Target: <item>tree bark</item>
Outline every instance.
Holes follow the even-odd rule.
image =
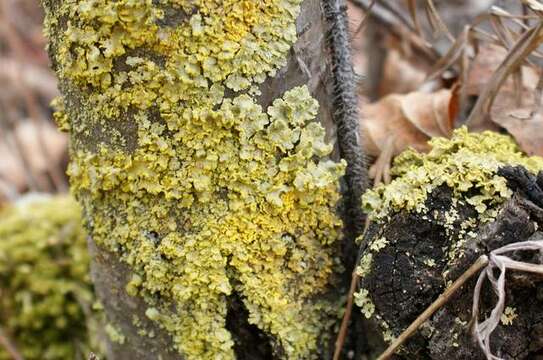
[[[152,266],[165,266],[167,281],[171,282],[184,277],[175,271],[189,260],[171,260],[163,253],[151,261],[138,259],[145,250],[131,250],[132,243],[159,248],[172,233],[177,233],[182,241],[174,242],[177,251],[186,246],[192,233],[206,231],[191,223],[190,211],[207,211],[217,204],[201,205],[198,201],[209,193],[196,193],[193,206],[181,211],[172,205],[156,222],[157,231],[146,225],[158,215],[153,213],[162,202],[170,204],[162,192],[153,193],[149,186],[133,192],[126,188],[139,187],[145,181],[163,182],[159,175],[124,177],[136,170],[135,159],[145,146],[159,146],[165,141],[180,153],[188,140],[175,140],[185,129],[170,125],[168,118],[177,110],[191,107],[191,94],[181,92],[177,100],[169,99],[176,94],[163,87],[156,90],[154,81],[161,73],[145,79],[146,72],[129,71],[143,63],[151,67],[167,68],[175,61],[154,39],[148,40],[142,29],[154,29],[157,38],[174,34],[193,40],[196,36],[170,31],[189,25],[193,35],[209,24],[200,21],[215,10],[199,9],[187,3],[181,8],[172,4],[147,1],[137,5],[127,1],[70,2],[65,0],[44,0],[51,61],[58,75],[63,96],[56,116],[61,127],[70,132],[72,160],[70,171],[74,191],[82,205],[90,234],[89,246],[92,257],[92,273],[96,291],[103,304],[109,322],[121,335],[122,340],[110,341],[108,357],[112,359],[161,359],[195,358],[215,355],[213,345],[189,344],[176,332],[187,316],[194,318],[194,332],[200,331],[198,314],[182,308],[187,303],[171,301],[172,286],[160,284],[158,290],[152,288]],[[315,262],[306,273],[295,274],[295,280],[283,287],[297,286],[306,277],[327,280],[320,290],[305,295],[300,312],[319,301],[336,305],[347,290],[355,255],[353,239],[359,235],[362,222],[359,200],[365,181],[365,170],[358,137],[358,118],[345,22],[345,9],[339,0],[304,0],[295,22],[296,40],[285,54],[287,63],[255,87],[231,85],[237,78],[222,79],[214,84],[229,87],[224,93],[225,100],[246,96],[266,110],[290,90],[305,84],[320,106],[315,120],[326,128],[326,142],[334,144],[333,160],[344,158],[349,162],[342,186],[343,201],[339,207],[345,225],[343,242],[332,247],[310,239],[311,247],[322,248],[324,255],[304,247],[301,256]],[[288,335],[278,334],[272,322],[253,318],[269,315],[256,312],[260,304],[248,298],[246,278],[231,263],[236,254],[221,250],[231,291],[223,290],[224,310],[219,300],[217,312],[224,315],[227,334],[215,335],[209,328],[209,336],[223,339],[238,359],[297,358],[303,353],[310,358],[328,358],[337,318],[319,327],[319,351],[296,350],[297,340]],[[305,226],[306,233],[286,234],[280,238],[284,242],[294,236],[294,247],[278,258],[287,264],[301,237],[318,233],[322,228],[335,241],[335,225],[320,224],[330,218],[318,217],[317,223]],[[264,12],[249,20],[253,2],[247,1],[226,10],[224,16],[242,9],[233,26],[231,41],[235,43],[239,26],[257,23]],[[173,86],[188,79],[190,92],[196,88],[191,82],[202,69],[184,68],[181,59]],[[319,274],[334,257],[340,257],[346,269],[341,276],[335,264],[330,274]],[[333,211],[333,184],[326,188],[321,212]],[[149,133],[160,127],[164,131],[148,145],[141,130],[150,121]],[[188,192],[171,187],[166,190],[181,203]],[[144,85],[126,108],[121,106],[138,83]],[[156,10],[164,12],[153,25],[146,20]],[[231,193],[227,183],[223,192],[215,191],[221,202]],[[125,238],[118,234],[126,223],[132,233]],[[260,203],[262,211],[258,216],[266,216],[270,210],[269,204]],[[264,275],[254,274],[256,281],[267,281],[268,270],[262,270]],[[195,152],[177,167],[198,160]],[[206,106],[206,112],[218,111],[218,104]],[[230,358],[231,351],[227,349],[217,358]],[[291,153],[277,151],[278,161]],[[165,169],[160,176],[169,177],[174,171]],[[117,151],[118,157],[112,160],[108,151]],[[215,97],[212,86],[206,95],[210,98]],[[116,46],[124,47],[123,53],[115,53]],[[133,220],[134,212],[143,211],[139,218]],[[237,139],[238,130],[231,130],[230,135]],[[129,80],[117,80],[126,73]],[[131,204],[136,199],[142,203],[137,206]],[[100,12],[107,6],[111,13]],[[212,132],[201,141],[215,136]],[[176,231],[164,230],[171,225]],[[272,220],[282,215],[271,214]],[[288,200],[280,195],[280,203]],[[119,89],[112,90],[117,81]]]

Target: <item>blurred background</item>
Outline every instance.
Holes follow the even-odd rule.
[[[67,191],[67,179],[64,173],[67,160],[67,136],[57,131],[52,120],[50,103],[54,97],[58,95],[54,73],[50,69],[46,50],[46,41],[42,31],[43,14],[38,0],[0,0],[0,186],[0,206],[8,201],[13,201],[26,192],[43,192],[52,193]]]

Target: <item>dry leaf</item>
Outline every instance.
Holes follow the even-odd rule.
[[[43,123],[39,130],[30,120],[25,120],[17,123],[13,132],[9,134],[0,134],[0,185],[0,192],[4,192],[4,197],[13,197],[14,192],[21,192],[31,188],[29,181],[29,177],[33,177],[38,183],[48,181],[47,176],[49,167],[55,166],[59,167],[66,157],[67,151],[67,136],[57,130],[54,126]],[[42,136],[45,147],[45,152],[40,145],[38,136]],[[12,141],[18,140],[21,152]],[[22,157],[27,160],[27,165],[24,164]],[[45,189],[37,189],[42,191]]]
[[[534,102],[532,97],[532,104],[528,106],[517,108],[510,107],[509,110],[496,111],[492,110],[492,120],[499,125],[507,130],[515,139],[523,151],[529,155],[543,156],[543,114],[542,110],[534,111]]]
[[[515,88],[516,101],[520,104],[516,105],[520,108],[523,95],[522,90],[523,87],[521,79],[518,75],[522,65],[530,54],[543,42],[543,23],[540,22],[535,25],[520,35],[513,46],[509,50],[506,56],[500,64],[484,87],[475,104],[466,122],[469,127],[479,130],[494,124],[489,120],[493,105],[499,92],[503,91],[502,86],[506,81],[510,75],[517,74],[515,84],[519,84]]]
[[[507,50],[503,47],[491,44],[482,44],[469,69],[467,79],[465,86],[466,95],[480,95],[483,90],[485,85],[490,81],[492,75],[498,67],[503,61],[507,54]],[[533,67],[527,66],[522,66],[522,80],[523,88],[530,91],[534,91],[538,83],[539,73]],[[512,79],[507,79],[501,88],[501,91],[514,91],[514,84]]]
[[[515,97],[513,91],[502,91],[497,97],[494,105],[491,111],[490,117],[494,123],[507,130],[510,135],[514,137],[522,150],[529,155],[534,155],[543,156],[543,114],[540,110],[536,112],[535,96],[534,92],[523,91],[522,102],[519,108],[514,99]]]
[[[383,74],[379,89],[380,96],[384,96],[395,93],[398,94],[403,94],[416,91],[425,80],[427,75],[428,66],[423,62],[419,62],[418,64],[402,55],[400,51],[394,48],[388,50],[383,69]]]
[[[366,44],[366,40],[361,28],[362,22],[366,19],[366,15],[362,9],[348,2],[347,5],[348,23],[349,33],[351,37],[351,52],[353,64],[353,67],[356,73],[363,74],[367,68],[367,58],[365,48]]]
[[[522,87],[516,87],[512,78],[507,79],[501,87],[492,106],[489,119],[494,123],[507,130],[515,139],[523,151],[530,155],[536,155],[543,156],[543,115],[536,111],[535,98],[536,89],[539,79],[539,72],[531,66],[522,66]],[[502,47],[494,45],[486,45],[481,48],[474,61],[469,72],[466,90],[468,95],[480,95],[486,85],[495,71],[502,62],[507,54],[507,50]],[[520,100],[519,104],[516,99]]]
[[[361,133],[364,143],[366,153],[377,158],[376,162],[369,172],[377,184],[382,179],[387,183],[390,179],[389,171],[392,158],[410,146],[420,151],[428,150],[427,140],[435,136],[450,136],[453,128],[453,123],[458,111],[458,103],[457,86],[451,90],[443,89],[433,93],[427,93],[415,92],[404,95],[395,94],[387,96],[378,102],[361,106]]]

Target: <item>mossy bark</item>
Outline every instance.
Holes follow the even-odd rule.
[[[173,141],[175,132],[181,133],[183,129],[173,129],[167,117],[179,109],[191,106],[191,90],[204,101],[217,95],[211,91],[206,94],[192,85],[195,78],[190,78],[180,94],[165,88],[154,90],[153,79],[161,75],[155,67],[168,67],[174,59],[157,44],[154,49],[145,45],[156,40],[139,30],[147,27],[155,32],[155,38],[165,33],[191,37],[171,30],[186,25],[190,20],[192,33],[196,34],[203,25],[200,15],[189,6],[171,7],[148,1],[135,5],[125,1],[127,7],[119,10],[122,25],[109,25],[110,14],[94,14],[92,8],[70,1],[42,0],[47,14],[50,57],[60,79],[60,88],[63,95],[62,110],[57,116],[58,124],[71,132],[71,149],[74,164],[71,169],[72,181],[77,197],[84,206],[84,214],[90,231],[89,246],[92,256],[92,273],[97,293],[103,304],[109,320],[122,337],[110,343],[109,357],[113,359],[147,359],[151,358],[174,359],[186,357],[209,356],[220,349],[207,350],[203,347],[192,347],[191,340],[179,340],[174,347],[172,336],[180,327],[174,324],[184,323],[182,317],[194,316],[176,308],[179,303],[164,300],[163,296],[175,290],[169,285],[146,286],[147,278],[156,274],[147,270],[151,263],[143,264],[138,271],[144,276],[143,285],[139,276],[134,280],[135,270],[126,264],[145,250],[127,248],[126,241],[133,241],[130,237],[120,240],[117,231],[128,223],[129,229],[143,234],[143,244],[158,247],[167,237],[164,220],[157,220],[157,229],[136,225],[145,223],[147,215],[143,213],[141,220],[129,220],[129,211],[142,211],[132,204],[128,211],[124,204],[131,199],[122,197],[120,185],[105,185],[109,175],[104,164],[113,161],[107,168],[123,169],[124,164],[137,158],[142,146],[142,136],[148,134],[140,128],[147,123],[140,118],[149,119],[154,128],[167,128],[163,135],[169,146],[178,147],[177,154],[184,149]],[[348,227],[342,245],[326,246],[325,251],[331,254],[329,258],[319,252],[302,254],[310,259],[316,258],[315,273],[306,275],[315,279],[327,278],[328,284],[315,285],[319,289],[314,296],[322,296],[324,303],[339,303],[347,290],[353,258],[352,241],[359,231],[357,224],[361,224],[358,202],[362,184],[358,179],[363,176],[363,163],[359,151],[355,97],[351,83],[353,79],[349,61],[344,22],[345,15],[339,1],[304,0],[295,21],[296,40],[286,55],[286,64],[275,71],[268,73],[266,79],[255,88],[244,85],[247,80],[233,71],[224,83],[227,88],[222,96],[228,101],[232,99],[254,99],[255,104],[265,109],[273,105],[285,93],[299,86],[306,85],[312,97],[318,101],[319,109],[315,119],[326,129],[326,141],[335,145],[331,157],[337,161],[342,157],[350,161],[342,190],[347,200],[339,208]],[[226,342],[231,334],[235,356],[239,359],[298,358],[306,349],[306,345],[285,335],[275,336],[278,330],[262,329],[275,326],[271,320],[262,324],[248,318],[255,315],[255,308],[247,309],[247,304],[253,305],[247,297],[236,290],[247,288],[237,277],[240,270],[228,265],[225,270],[233,290],[223,289],[227,303],[226,328],[230,335],[208,333],[210,336]],[[311,357],[328,358],[334,334],[335,323],[317,326],[321,333],[316,335],[307,329],[297,330],[304,336],[319,337],[323,350],[311,353]],[[170,219],[169,228],[178,228],[179,237],[183,238],[183,227],[191,223],[190,213],[172,211],[165,217]],[[333,215],[317,220],[317,225],[308,225],[306,230],[319,229],[333,240],[335,226]],[[327,270],[332,257],[342,258],[347,268],[342,277],[325,275],[329,272],[337,273],[337,268]],[[255,3],[243,2],[241,20],[234,20],[233,27],[245,21],[250,24],[260,19],[248,16]],[[133,74],[129,82],[123,83],[118,94],[111,90],[117,75],[123,72]],[[115,54],[114,42],[120,26],[124,50],[108,60],[108,50]],[[101,22],[105,24],[96,35],[105,46],[88,45],[88,38],[94,36],[91,28]],[[155,211],[161,203],[160,196],[146,195],[140,200]],[[323,194],[324,208],[333,203],[333,182]],[[155,6],[161,14],[156,22],[152,24],[145,20],[149,12],[156,11]],[[129,88],[142,78],[145,85],[134,97]],[[200,69],[193,67],[182,73],[175,73],[184,81]],[[286,197],[270,193],[270,201],[280,205],[287,201]],[[96,170],[103,171],[100,185],[87,185],[95,180]],[[139,186],[140,182],[123,178],[123,187]],[[143,60],[150,67],[139,73],[134,70]],[[104,150],[105,146],[118,152],[114,161]],[[123,91],[130,94],[130,105],[122,104]],[[78,13],[89,17],[74,28]],[[95,161],[106,161],[89,170],[82,167]],[[170,186],[168,196],[176,196],[183,191]],[[227,188],[216,193],[221,202],[228,194]],[[161,254],[157,262],[163,265],[170,254]],[[334,178],[334,171],[328,164],[325,173]],[[283,240],[288,241],[293,235],[284,230]],[[157,147],[164,142],[158,137],[153,140]],[[225,66],[236,66],[235,57],[232,62],[225,61]],[[157,98],[147,99],[147,88]],[[273,48],[274,55],[285,45],[281,43],[279,47]],[[205,190],[197,194],[200,199],[206,196]],[[172,262],[168,271],[175,271],[176,265]],[[169,311],[173,317],[165,318],[162,314]],[[193,182],[197,193],[199,186],[208,186]],[[171,101],[172,96],[179,96],[182,100]],[[297,275],[302,282],[305,276],[303,272]],[[214,107],[209,106],[209,112],[219,111]],[[223,260],[230,262],[233,256],[229,255]],[[201,331],[195,321],[193,330]],[[133,293],[145,294],[145,300]],[[161,38],[168,46],[176,45]],[[115,101],[120,101],[121,105],[110,105]],[[318,274],[319,268],[325,269],[323,274]],[[231,33],[232,39],[236,39],[237,33]],[[224,351],[228,359],[230,353],[228,349]],[[157,80],[162,87],[166,81]],[[327,9],[327,20],[322,8]],[[138,290],[127,288],[127,283]],[[313,299],[308,298],[306,303],[313,303]],[[287,250],[287,257],[294,256]],[[144,193],[152,193],[149,187]],[[175,244],[183,248],[183,242]],[[216,90],[217,81],[211,88]],[[157,324],[156,318],[164,319]],[[149,212],[148,218],[156,216]],[[140,162],[149,159],[141,157]],[[120,192],[116,198],[114,191]],[[113,197],[115,202],[108,201]],[[85,1],[85,5],[93,2]],[[80,156],[83,152],[85,160]],[[216,306],[224,306],[219,302]]]

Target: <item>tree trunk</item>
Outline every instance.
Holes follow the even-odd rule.
[[[62,99],[56,100],[58,125],[71,134],[71,159],[69,171],[73,191],[82,205],[90,238],[93,280],[113,333],[108,356],[112,359],[205,359],[328,358],[354,261],[353,240],[360,233],[361,215],[359,201],[366,176],[359,145],[357,112],[343,8],[338,1],[301,0],[275,1],[216,1],[44,0],[51,62],[59,78]],[[340,188],[340,179],[346,167],[340,156],[349,161]]]

